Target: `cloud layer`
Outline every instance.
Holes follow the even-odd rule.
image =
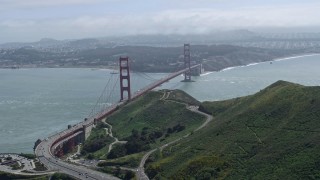
[[[56,6],[66,5],[85,4],[90,4],[101,1],[99,0],[2,0],[1,2],[1,6],[3,9],[6,8],[20,8],[37,7]],[[112,0],[108,0],[110,1]]]
[[[183,9],[174,9],[155,12],[140,13],[106,14],[95,16],[84,15],[75,17],[62,18],[36,19],[16,19],[0,20],[0,34],[4,35],[0,41],[26,41],[39,39],[43,37],[49,37],[61,39],[119,35],[150,34],[193,34],[208,33],[219,30],[232,29],[266,27],[297,27],[320,26],[320,4],[302,5],[257,7],[221,9],[207,8]],[[93,0],[70,0],[65,3],[88,3]],[[35,3],[42,1],[42,5],[46,5],[50,6],[51,1],[47,0],[31,0]],[[59,0],[54,2],[63,6],[64,0]],[[9,6],[11,1],[19,1],[17,0],[6,1]],[[22,2],[19,6],[23,6]]]

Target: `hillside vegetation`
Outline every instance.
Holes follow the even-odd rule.
[[[208,126],[175,144],[155,153],[150,157],[146,166],[146,171],[149,177],[153,179],[159,179],[163,178],[168,179],[320,179],[320,87],[307,87],[282,81],[279,81],[251,96],[239,98],[218,102],[206,102],[202,103],[199,109],[205,112],[213,114],[215,118]]]
[[[38,176],[36,175],[23,175],[13,174],[5,172],[0,171],[0,179],[3,180],[21,180],[23,179],[27,180],[25,179],[32,180],[46,180],[50,177],[47,175]]]
[[[114,141],[106,132],[105,128],[109,128],[109,126],[100,122],[96,128],[94,128],[90,136],[85,142],[81,153],[89,158],[105,159],[109,161],[99,164],[102,166],[124,165],[131,167],[137,167],[142,156],[141,152],[144,152],[158,146],[169,142],[185,135],[191,132],[198,127],[204,122],[205,117],[189,110],[186,108],[186,104],[193,105],[201,104],[199,102],[189,95],[182,91],[178,90],[168,92],[164,91],[152,91],[120,108],[119,110],[107,118],[106,122],[112,126],[112,130],[113,136],[118,138],[121,141],[128,141],[125,143],[119,143],[114,145],[109,154],[108,151],[108,145]]]
[[[186,129],[192,130],[192,128],[200,124],[203,117],[186,109],[186,105],[182,103],[197,103],[195,99],[189,100],[190,96],[186,94],[178,93],[178,95],[174,97],[170,96],[170,100],[176,100],[181,103],[178,103],[172,101],[164,100],[159,100],[163,96],[163,92],[157,92],[153,91],[148,93],[144,96],[130,103],[109,117],[105,120],[110,123],[113,127],[114,132],[118,138],[123,139],[129,136],[132,132],[132,130],[142,131],[144,129],[148,129],[151,131],[158,131],[165,132],[169,128],[171,128],[179,124],[186,125]],[[171,93],[175,95],[175,91]],[[183,96],[184,98],[180,97]]]

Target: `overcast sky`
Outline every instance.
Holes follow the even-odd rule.
[[[208,33],[221,30],[242,29],[252,29],[262,27],[320,27],[320,0],[0,0],[0,43],[6,42],[23,41],[36,41],[42,38],[68,39],[79,38],[112,36],[117,35],[152,34],[190,34]]]

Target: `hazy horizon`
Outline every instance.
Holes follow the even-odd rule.
[[[96,37],[125,36],[127,35],[172,34],[206,34],[219,31],[243,29],[247,29],[251,31],[266,31],[268,30],[308,32],[319,32],[320,28],[320,2],[312,0],[302,2],[297,0],[273,0],[266,2],[262,1],[236,0],[201,0],[197,1],[187,0],[182,2],[177,0],[156,0],[152,1],[140,0],[135,1],[123,0],[31,0],[27,2],[22,0],[2,0],[0,10],[0,43],[13,42],[32,42],[37,41],[43,38],[51,38],[60,40],[65,39],[78,39]]]

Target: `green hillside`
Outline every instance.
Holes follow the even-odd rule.
[[[38,175],[40,176],[34,175],[25,175],[13,174],[6,172],[4,172],[0,171],[0,179],[3,180],[46,180],[51,177],[48,175]]]
[[[201,124],[204,118],[198,114],[192,112],[186,109],[186,105],[181,103],[195,104],[199,103],[190,96],[185,93],[177,93],[182,91],[177,90],[171,93],[177,96],[171,96],[166,100],[160,100],[163,95],[163,92],[152,91],[132,102],[128,104],[112,115],[105,120],[113,126],[113,130],[115,134],[119,139],[123,139],[131,135],[132,130],[142,131],[145,127],[151,131],[161,131],[165,132],[169,128],[173,127],[180,123],[182,125],[186,125],[186,129],[191,130]]]
[[[193,105],[201,104],[192,97],[184,92],[179,90],[171,91],[163,90],[161,91],[152,91],[122,107],[106,119],[106,122],[112,126],[112,130],[113,136],[118,138],[121,141],[127,141],[127,143],[118,144],[114,145],[110,153],[108,153],[109,144],[115,140],[106,133],[105,129],[110,127],[102,122],[95,128],[93,130],[89,138],[86,140],[82,149],[82,154],[87,156],[89,158],[104,159],[108,161],[100,164],[101,166],[118,165],[124,165],[128,167],[137,167],[142,155],[141,153],[169,142],[185,135],[197,128],[204,122],[205,117],[197,113],[191,111],[186,108],[186,104]]]
[[[149,158],[149,162],[146,166],[146,171],[150,178],[159,179],[163,178],[168,179],[320,179],[320,87],[307,87],[282,81],[278,81],[255,95],[218,102],[206,102],[202,103],[199,109],[213,114],[215,118],[208,126],[175,144],[155,153]]]

